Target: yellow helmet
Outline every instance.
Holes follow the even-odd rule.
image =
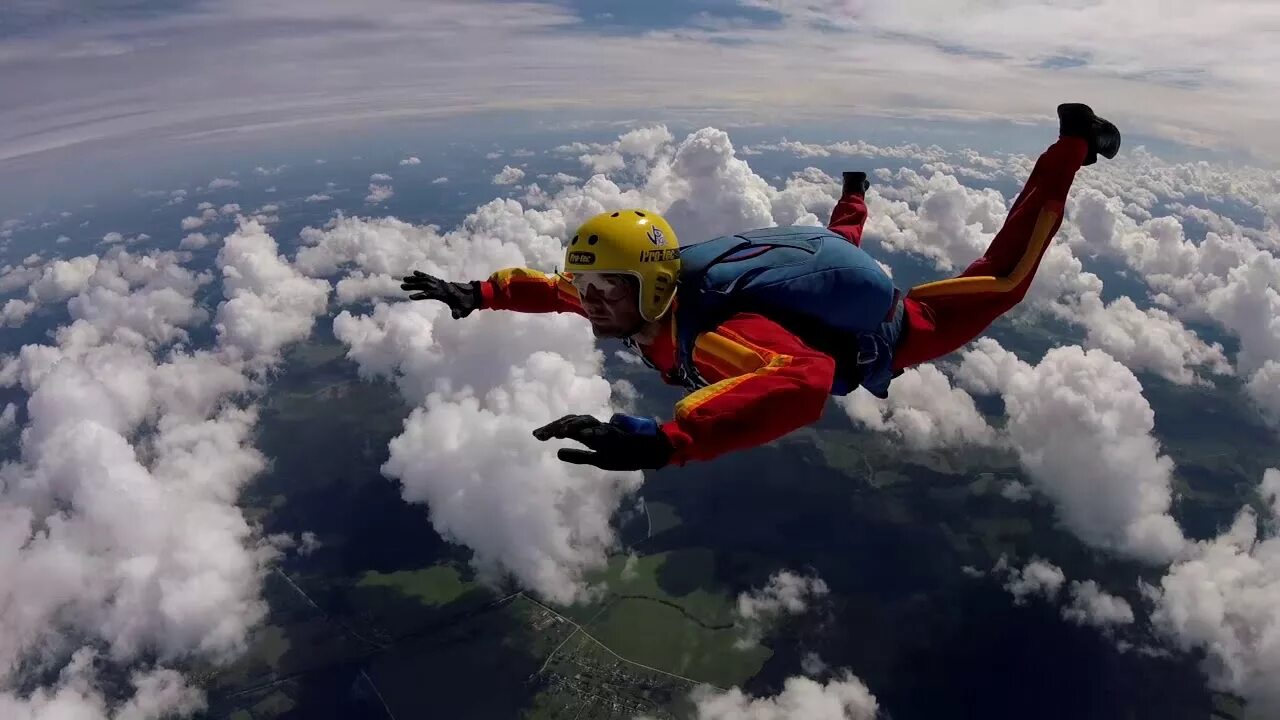
[[[566,248],[565,271],[567,275],[590,273],[628,274],[638,278],[640,287],[639,310],[646,320],[655,321],[666,312],[674,296],[675,284],[680,265],[678,239],[670,225],[660,214],[642,209],[629,208],[597,214],[580,225]]]

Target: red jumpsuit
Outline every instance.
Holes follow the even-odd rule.
[[[814,350],[777,323],[759,314],[739,313],[696,340],[693,361],[709,385],[689,394],[675,405],[673,417],[660,426],[674,446],[671,464],[682,465],[691,460],[708,460],[729,451],[758,446],[818,420],[824,409],[834,380],[835,362],[829,355]],[[1023,298],[1049,243],[1061,224],[1067,194],[1088,150],[1084,139],[1062,137],[1041,155],[1003,225],[986,252],[957,277],[912,287],[904,301],[905,323],[895,354],[894,369],[906,368],[939,357],[962,347]],[[482,283],[483,308],[531,312],[572,312],[583,314],[576,291],[568,279],[522,268],[500,270]],[[860,246],[867,211],[862,197],[850,194],[842,196],[833,210],[828,228]],[[641,348],[646,358],[665,375],[675,363],[674,313],[666,313],[655,342]]]

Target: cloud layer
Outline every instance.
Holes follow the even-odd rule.
[[[120,249],[47,266],[28,291],[42,302],[66,301],[73,321],[56,332],[56,345],[27,345],[5,361],[0,377],[29,393],[19,461],[0,468],[0,568],[8,580],[0,594],[0,672],[8,685],[23,662],[37,658],[63,668],[57,685],[20,698],[6,689],[0,695],[7,716],[148,718],[199,708],[202,697],[169,668],[141,668],[132,675],[136,693],[122,706],[109,705],[101,690],[95,656],[126,665],[134,662],[179,663],[195,657],[218,663],[232,659],[244,649],[248,632],[266,613],[260,594],[261,578],[278,551],[247,522],[235,502],[241,489],[267,462],[252,445],[256,409],[238,402],[255,388],[251,370],[272,364],[283,345],[306,336],[310,323],[283,322],[280,304],[311,315],[323,310],[300,287],[328,292],[324,282],[301,279],[273,255],[275,243],[251,225],[228,238],[219,260],[228,296],[215,315],[235,332],[221,332],[213,349],[192,351],[174,345],[187,340],[186,328],[208,321],[209,313],[193,304],[193,292],[207,279],[183,268],[172,251],[134,256]],[[275,312],[243,312],[239,307],[274,308]]]

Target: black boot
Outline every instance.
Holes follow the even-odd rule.
[[[862,198],[870,185],[865,172],[844,171],[843,174],[843,187],[842,191],[845,196],[851,194]]]
[[[1066,103],[1058,105],[1057,111],[1060,121],[1060,135],[1086,139],[1088,143],[1088,151],[1083,165],[1095,164],[1098,154],[1111,160],[1118,153],[1121,143],[1121,134],[1117,127],[1110,122],[1095,115],[1093,111],[1088,105],[1080,103]]]

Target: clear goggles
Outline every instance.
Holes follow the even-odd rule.
[[[580,297],[585,297],[590,290],[606,301],[615,301],[623,299],[632,290],[626,275],[614,273],[574,273],[570,279]]]

